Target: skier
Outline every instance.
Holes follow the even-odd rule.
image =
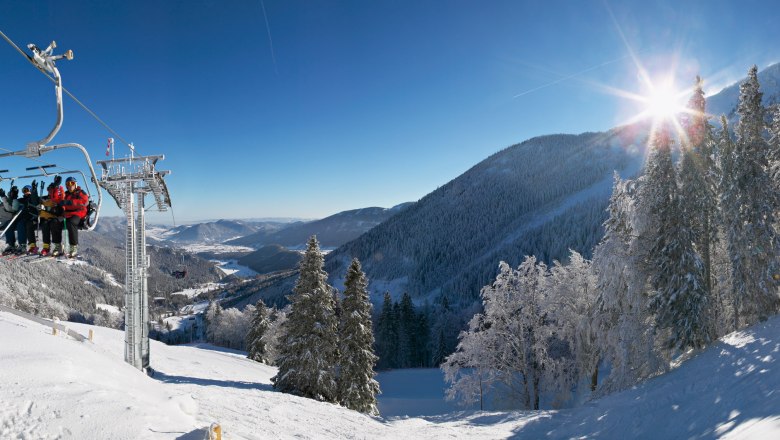
[[[66,228],[68,232],[69,250],[67,254],[68,258],[76,258],[78,250],[78,230],[81,223],[87,215],[87,209],[89,201],[88,195],[77,185],[76,179],[69,176],[66,180],[66,191],[64,195],[64,199],[60,204],[63,208],[64,212]]]
[[[2,255],[17,254],[23,253],[26,244],[25,229],[24,223],[19,221],[18,217],[6,228],[5,237],[7,245]],[[19,204],[17,200],[18,192],[18,187],[12,186],[7,194],[0,188],[0,199],[2,202],[2,209],[11,214],[12,218],[19,212]],[[17,235],[19,244],[17,247]]]
[[[47,195],[42,199],[39,212],[42,235],[43,247],[41,251],[41,256],[46,256],[51,255],[55,257],[63,254],[62,242],[63,222],[63,218],[64,209],[59,205],[64,199],[64,190],[61,185],[62,177],[58,175],[47,188]]]
[[[22,191],[23,196],[18,199],[20,214],[17,222],[23,223],[26,234],[26,239],[25,241],[28,245],[27,254],[38,254],[37,239],[36,235],[37,231],[38,210],[37,207],[39,203],[39,197],[37,191],[37,181],[33,180],[32,184],[24,186]],[[19,238],[20,245],[23,242],[22,238]]]

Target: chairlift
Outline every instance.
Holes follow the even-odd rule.
[[[185,265],[184,264],[184,256],[182,253],[181,263],[178,267],[177,270],[172,271],[171,275],[175,277],[174,278],[178,279],[182,279],[186,277],[187,273],[187,269]]]
[[[26,149],[0,154],[0,158],[16,156],[23,156],[30,159],[34,159],[52,151],[68,148],[74,148],[81,151],[91,175],[89,180],[81,170],[71,170],[53,173],[46,170],[57,165],[46,165],[27,168],[27,171],[39,170],[40,174],[34,174],[10,178],[12,186],[16,179],[46,176],[60,174],[81,174],[84,184],[83,188],[87,192],[89,199],[88,214],[81,228],[91,231],[96,227],[102,202],[102,194],[98,185],[99,181],[87,151],[82,145],[75,143],[70,143],[47,145],[59,131],[63,121],[62,82],[60,74],[54,62],[62,59],[73,60],[73,53],[69,50],[61,55],[52,55],[57,42],[52,42],[44,51],[40,49],[35,45],[29,43],[28,47],[32,52],[32,56],[28,55],[29,61],[37,68],[52,79],[55,84],[57,111],[57,119],[53,128],[47,136],[40,140],[28,143]],[[95,187],[97,196],[96,204],[92,199],[92,194],[87,186],[90,180]],[[0,181],[8,179],[0,177]]]
[[[53,172],[47,172],[46,170],[50,168],[56,168],[57,164],[49,164],[40,166],[26,168],[26,171],[39,170],[41,174],[36,174],[16,177],[17,179],[39,177],[43,177],[69,175],[80,175],[84,184],[83,190],[87,193],[88,199],[87,214],[82,222],[79,226],[79,229],[90,230],[95,229],[91,226],[97,221],[98,211],[98,206],[93,200],[92,194],[87,184],[87,178],[81,170],[69,170]],[[43,180],[40,183],[40,193],[42,196],[44,188]],[[99,189],[97,194],[100,194]],[[0,181],[2,181],[1,176]]]

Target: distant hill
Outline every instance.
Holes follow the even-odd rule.
[[[237,263],[248,267],[261,274],[285,270],[295,269],[302,258],[302,254],[296,251],[291,251],[280,245],[275,244],[265,246],[240,258]]]
[[[260,229],[257,225],[236,220],[217,220],[219,221],[177,227],[172,234],[165,237],[169,240],[179,243],[219,243],[232,238],[248,235],[253,233]]]
[[[322,247],[329,248],[335,248],[356,238],[387,219],[409,207],[412,203],[405,203],[389,208],[373,207],[344,211],[320,220],[294,223],[282,229],[275,231],[262,230],[246,236],[226,242],[226,244],[247,246],[258,248],[270,244],[278,244],[290,248],[303,248],[311,235],[316,235]]]

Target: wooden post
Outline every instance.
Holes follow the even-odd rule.
[[[93,342],[93,338],[94,334],[92,329],[90,329],[88,335],[88,340],[91,342]]]
[[[216,423],[212,423],[209,429],[209,440],[220,440],[222,439],[221,434],[221,427],[220,425]]]
[[[56,317],[54,317],[52,323],[52,335],[57,336],[58,334],[57,326],[59,322],[59,319]]]

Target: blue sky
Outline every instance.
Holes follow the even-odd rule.
[[[495,152],[536,135],[607,130],[642,110],[634,101],[615,95],[610,88],[643,94],[637,62],[654,76],[673,69],[678,84],[687,87],[698,73],[705,77],[705,90],[711,93],[744,75],[752,63],[762,68],[780,59],[778,7],[772,1],[427,1],[380,0],[148,1],[0,1],[0,29],[20,46],[32,42],[44,47],[52,40],[75,53],[75,60],[58,62],[65,86],[143,154],[166,154],[158,168],[173,170],[168,179],[176,222],[221,218],[278,217],[320,218],[343,210],[416,201]],[[53,86],[6,43],[0,40],[0,148],[15,150],[46,135],[54,122]],[[96,161],[103,158],[109,133],[66,96],[65,124],[54,143],[81,142]],[[72,153],[52,153],[41,160],[65,167],[82,167]],[[27,160],[0,159],[0,166],[22,175],[24,167],[37,165]],[[104,215],[119,215],[119,209],[108,199]],[[171,214],[150,215],[150,221],[171,221]],[[118,157],[129,152],[117,142]]]

